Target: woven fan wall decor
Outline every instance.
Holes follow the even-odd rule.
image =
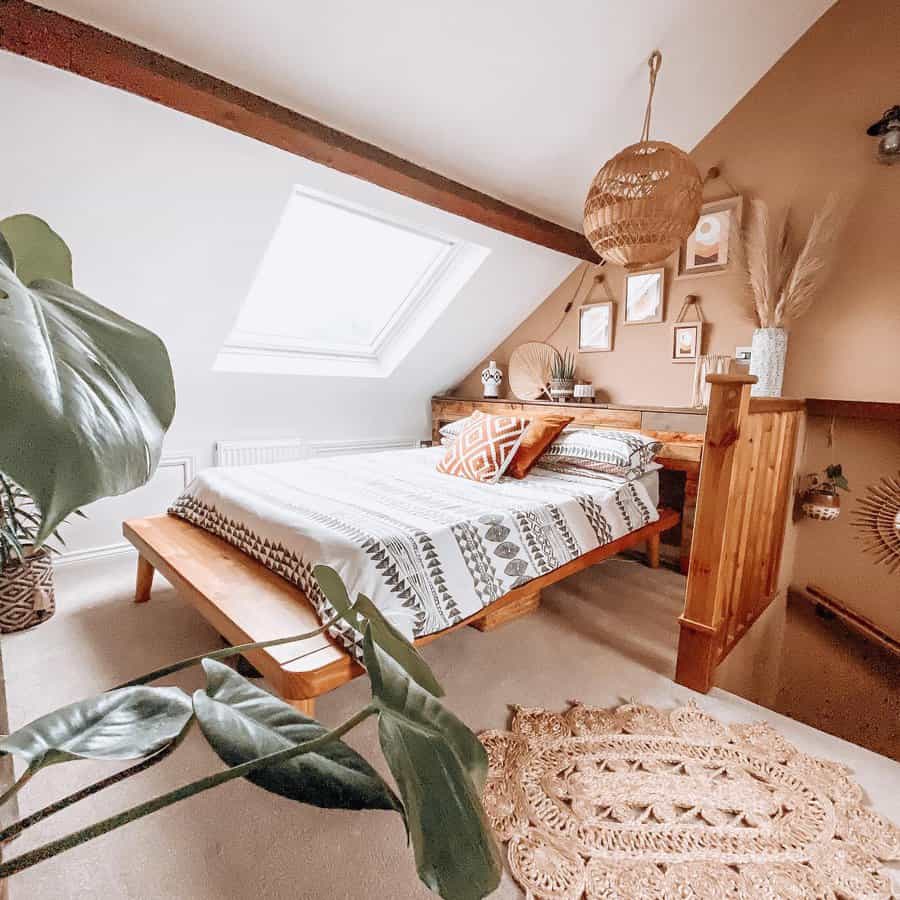
[[[509,386],[515,396],[522,400],[552,399],[548,389],[553,364],[559,355],[555,348],[548,344],[540,342],[528,342],[516,348],[511,355],[508,368]]]
[[[702,205],[702,179],[696,166],[687,154],[671,143],[649,140],[651,109],[656,80],[662,61],[661,53],[656,49],[649,59],[650,89],[640,141],[623,149],[602,167],[591,184],[584,206],[584,233],[597,253],[609,262],[623,265],[629,270],[660,263],[674,251],[696,226]]]

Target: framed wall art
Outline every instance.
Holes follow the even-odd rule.
[[[579,352],[596,352],[611,351],[613,347],[613,333],[615,313],[614,303],[610,300],[584,305],[579,309]]]
[[[696,363],[700,350],[702,339],[703,321],[698,321],[674,323],[672,334],[672,362],[681,363]]]
[[[695,277],[701,275],[722,273],[733,268],[736,256],[738,243],[741,239],[741,223],[743,199],[740,195],[704,204],[695,229],[682,244],[679,254],[678,277]]]
[[[625,324],[639,324],[660,323],[664,321],[664,268],[659,268],[626,274],[625,286]]]

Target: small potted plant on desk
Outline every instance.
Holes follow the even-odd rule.
[[[840,515],[840,501],[839,490],[849,491],[849,485],[840,464],[832,464],[827,467],[823,473],[813,473],[808,476],[809,486],[803,495],[801,502],[801,508],[804,515],[809,518],[827,521],[835,519]]]
[[[565,402],[574,395],[575,379],[575,356],[567,348],[562,355],[557,354],[553,362],[551,372],[550,390],[551,398],[558,402]]]

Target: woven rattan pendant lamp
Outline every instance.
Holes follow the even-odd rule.
[[[607,261],[623,265],[630,270],[663,262],[696,227],[702,203],[702,180],[696,166],[686,153],[670,143],[649,140],[651,109],[656,80],[662,61],[661,53],[657,50],[649,57],[650,89],[640,141],[623,149],[605,164],[596,175],[587,194],[584,211],[584,232],[595,251]]]

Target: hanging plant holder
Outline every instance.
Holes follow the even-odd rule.
[[[671,143],[649,140],[652,99],[662,58],[658,49],[649,57],[650,89],[641,140],[619,152],[601,168],[589,188],[584,209],[584,233],[595,251],[606,261],[622,265],[631,270],[661,262],[679,247],[696,226],[702,205],[702,179],[696,166],[687,154]]]

